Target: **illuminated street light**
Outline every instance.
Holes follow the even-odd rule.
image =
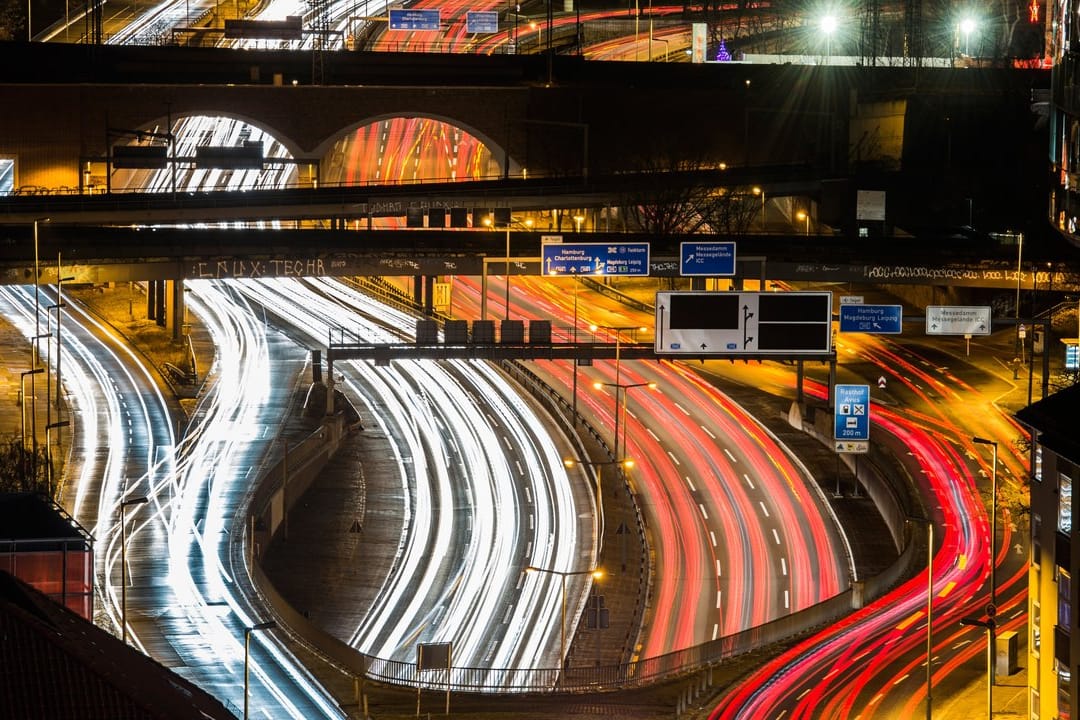
[[[568,470],[577,465],[594,468],[594,474],[596,498],[597,518],[596,529],[597,555],[602,548],[602,540],[605,526],[602,497],[602,485],[601,466],[620,466],[625,469],[631,469],[634,465],[634,461],[629,459],[594,462],[585,461],[569,458],[564,460],[564,465]]]
[[[561,622],[560,645],[560,675],[565,662],[566,646],[566,578],[572,576],[590,575],[595,579],[599,580],[603,575],[603,571],[597,568],[591,570],[571,571],[563,571],[538,567],[530,565],[525,568],[526,573],[539,572],[559,576],[561,581]]]
[[[510,320],[510,249],[511,227],[514,223],[522,225],[531,231],[533,224],[532,218],[527,218],[523,221],[516,220],[512,218],[505,225],[505,287],[504,318]],[[491,215],[483,219],[483,224],[488,227],[494,229],[497,224],[495,220]]]
[[[796,219],[805,222],[805,229],[804,233],[807,237],[809,234],[810,218],[809,213],[803,210],[799,210],[796,214]]]
[[[585,219],[585,217],[581,215],[575,215],[573,218],[575,222],[576,228],[576,232],[579,233],[581,232],[581,226]]]
[[[120,505],[121,517],[121,565],[122,575],[121,580],[122,610],[122,641],[126,646],[127,640],[127,631],[126,594],[127,583],[126,560],[126,509],[128,506],[144,504],[148,502],[148,498],[144,496],[140,496],[121,501]]]
[[[970,37],[977,27],[976,21],[970,17],[963,17],[958,25],[960,33],[964,36],[965,49],[963,54],[970,57]]]
[[[825,16],[821,20],[820,25],[822,32],[826,35],[827,55],[827,64],[831,58],[831,43],[832,37],[836,30],[838,23],[835,16],[830,14]]]
[[[619,460],[620,438],[619,432],[620,426],[620,413],[622,417],[622,445],[625,452],[625,433],[626,397],[630,389],[645,387],[652,389],[657,387],[657,382],[644,382],[624,384],[597,381],[593,383],[594,389],[600,390],[604,387],[615,387],[616,402],[615,425],[614,454],[617,462]]]
[[[244,696],[243,719],[247,720],[249,711],[248,705],[249,689],[249,667],[250,645],[250,636],[252,632],[276,628],[276,621],[268,621],[244,628]]]
[[[763,188],[758,186],[752,188],[753,195],[760,195],[761,199],[761,224],[762,232],[765,232],[766,222],[766,194]]]
[[[542,24],[539,24],[532,20],[529,24],[530,29],[538,33],[537,44],[538,48],[542,47],[543,41],[542,32],[543,28]]]
[[[616,344],[615,363],[615,381],[614,385],[619,385],[621,368],[620,360],[621,338],[622,332],[639,331],[645,332],[648,328],[641,326],[605,326],[591,325],[590,330],[594,332],[602,329],[615,333]],[[619,459],[618,450],[618,395],[616,401],[615,426],[615,458]]]

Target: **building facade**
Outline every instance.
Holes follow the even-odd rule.
[[[1080,437],[1076,424],[1076,408],[1080,406],[1080,385],[1075,385],[1019,411],[1016,416],[1032,433],[1030,494],[1031,502],[1031,556],[1029,566],[1029,651],[1028,678],[1031,720],[1073,720],[1079,717],[1078,664],[1080,660],[1080,617],[1080,535],[1073,532],[1072,519],[1077,512],[1073,484],[1080,476]]]

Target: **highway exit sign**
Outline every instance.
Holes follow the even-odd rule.
[[[991,331],[991,306],[926,306],[926,335],[989,335]]]

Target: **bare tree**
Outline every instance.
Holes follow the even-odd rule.
[[[43,446],[38,446],[37,463],[34,462],[33,452],[25,447],[20,437],[11,437],[6,443],[0,444],[0,492],[37,492],[48,494],[49,490],[48,456]],[[35,466],[37,471],[35,476],[34,470]]]

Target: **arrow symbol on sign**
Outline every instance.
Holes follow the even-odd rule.
[[[695,255],[692,253],[686,257],[684,261],[684,264],[688,264],[694,259]]]
[[[703,351],[707,349],[707,347],[708,347],[706,343],[702,343],[700,347]]]
[[[1021,544],[1016,542],[1015,546],[1016,554],[1021,555],[1023,554],[1023,548]]]

